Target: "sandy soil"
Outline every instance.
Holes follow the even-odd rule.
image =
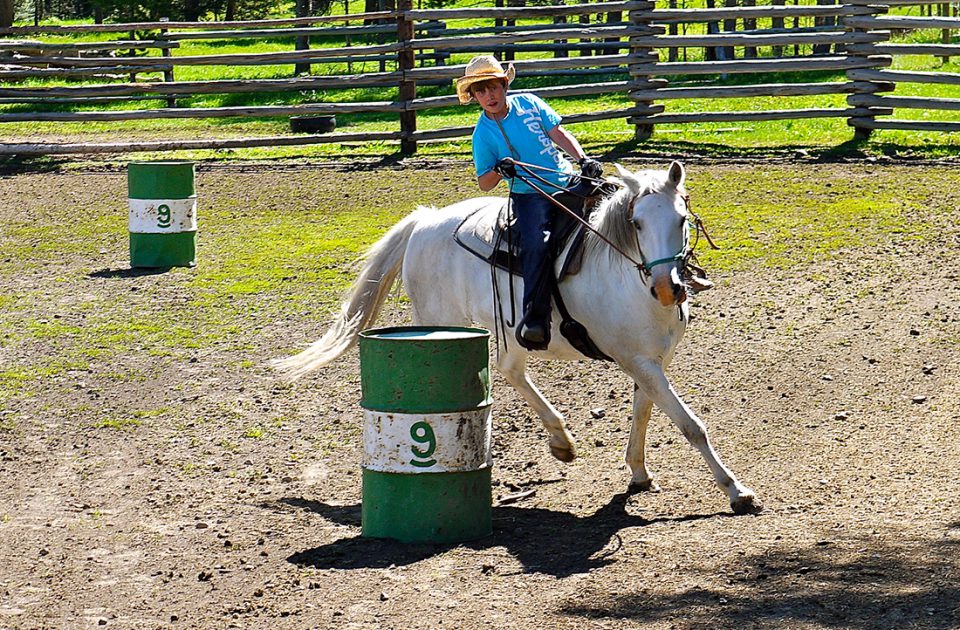
[[[0,628],[408,628],[954,628],[960,626],[960,360],[960,271],[956,208],[932,208],[917,220],[944,221],[943,239],[933,246],[917,244],[908,227],[880,247],[800,269],[750,271],[718,277],[718,287],[697,297],[692,324],[670,371],[674,385],[702,416],[725,463],[756,491],[767,507],[760,515],[734,516],[698,455],[659,411],[650,426],[648,458],[662,492],[628,495],[623,453],[629,429],[631,383],[615,366],[594,362],[534,366],[534,379],[568,419],[581,457],[569,465],[550,458],[543,429],[528,408],[499,378],[494,383],[494,535],[463,545],[406,545],[360,538],[360,406],[356,352],[315,377],[287,386],[261,363],[323,332],[319,319],[303,312],[285,321],[251,322],[248,347],[226,344],[170,357],[143,352],[60,372],[42,387],[4,402],[0,415]],[[4,294],[29,293],[3,321],[52,321],[83,326],[84,302],[104,308],[150,308],[158,294],[167,300],[187,299],[186,274],[124,274],[122,238],[99,245],[117,262],[105,270],[80,250],[2,276]],[[79,189],[79,204],[122,189],[122,173],[17,174],[0,180],[1,225],[27,218],[70,220],[60,200]],[[3,370],[10,371],[59,352],[56,340],[23,342],[8,332],[0,348]],[[147,408],[171,410],[123,429],[97,426],[95,419]],[[218,174],[206,194],[226,194],[246,173]],[[384,321],[403,321],[403,306],[390,305]],[[502,498],[527,490],[536,491],[520,501],[501,505]],[[259,422],[263,436],[242,437]]]

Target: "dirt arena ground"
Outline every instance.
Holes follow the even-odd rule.
[[[125,272],[125,233],[107,237],[80,236],[61,247],[37,240],[33,258],[21,258],[22,241],[0,253],[0,367],[9,396],[0,400],[0,628],[935,628],[960,628],[960,190],[940,190],[916,221],[936,224],[942,236],[933,243],[917,240],[909,224],[876,247],[851,246],[842,256],[808,265],[748,269],[715,277],[718,287],[695,298],[694,318],[669,374],[675,386],[704,420],[723,460],[764,502],[762,514],[735,517],[702,461],[667,418],[655,412],[648,437],[648,459],[663,491],[629,495],[624,460],[633,384],[614,366],[596,362],[533,365],[534,380],[566,416],[581,456],[569,465],[550,458],[543,429],[517,395],[495,376],[493,536],[461,545],[407,545],[361,538],[359,369],[355,351],[327,370],[289,386],[264,363],[317,337],[334,303],[283,313],[274,296],[246,295],[234,311],[207,312],[201,321],[210,328],[235,327],[223,340],[162,352],[147,329],[136,353],[86,352],[82,367],[50,362],[58,356],[75,356],[87,326],[146,310],[164,319],[168,305],[203,302],[189,271],[154,274]],[[11,174],[0,178],[0,233],[35,222],[69,226],[79,212],[125,196],[124,173],[109,170]],[[209,207],[254,180],[292,213],[320,197],[316,172],[266,167],[258,171],[201,169],[197,180]],[[868,182],[862,167],[835,163],[801,173],[812,179],[848,171]],[[425,185],[461,178],[464,164],[424,171]],[[943,167],[912,167],[895,176],[934,180]],[[404,321],[404,306],[391,302],[382,322]],[[381,183],[397,173],[374,173]]]

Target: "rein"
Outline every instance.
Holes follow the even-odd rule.
[[[702,219],[691,210],[689,196],[685,195],[683,197],[687,212],[692,218],[687,220],[696,231],[697,237],[692,247],[689,243],[689,234],[681,249],[676,254],[649,262],[645,261],[639,242],[639,236],[635,231],[634,235],[637,241],[637,249],[642,260],[638,261],[601,233],[588,222],[538,186],[529,179],[518,174],[517,177],[523,181],[541,195],[549,199],[551,203],[594,234],[636,267],[642,278],[649,278],[655,266],[682,261],[684,266],[688,265],[691,258],[695,257],[694,253],[701,231],[712,248],[719,249],[707,232]],[[514,160],[514,164],[524,170],[531,178],[555,188],[561,188],[534,173],[532,169],[554,172],[558,171],[540,166]],[[637,199],[645,193],[637,193],[628,201],[628,208],[632,208]]]
[[[643,263],[639,262],[597,230],[587,221],[571,210],[564,204],[546,192],[531,181],[518,175],[519,178],[541,195],[547,198],[554,205],[587,229],[591,231],[602,240],[619,253],[625,258],[639,268],[643,269]],[[515,162],[515,165],[519,166],[525,170],[529,167],[540,168],[543,170],[552,170],[525,163]],[[537,179],[552,186],[556,186],[532,173],[527,172]]]

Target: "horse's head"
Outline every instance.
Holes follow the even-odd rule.
[[[643,179],[617,165],[617,169],[631,196],[630,206],[627,211],[635,232],[642,265],[641,273],[648,277],[651,294],[665,307],[677,306],[687,299],[687,289],[679,276],[688,251],[690,234],[686,192],[683,186],[685,171],[680,162],[672,162],[668,170],[653,172],[650,178]]]

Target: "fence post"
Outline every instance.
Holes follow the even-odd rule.
[[[745,18],[743,21],[743,29],[746,31],[752,31],[757,29],[757,18]],[[744,47],[744,58],[758,58],[758,51],[757,47]],[[756,0],[742,0],[742,5],[745,7],[756,7]]]
[[[868,139],[872,132],[872,122],[877,118],[876,108],[856,104],[858,94],[872,94],[884,90],[888,91],[893,88],[878,81],[864,81],[853,78],[856,74],[856,70],[846,70],[846,78],[857,83],[847,99],[849,105],[857,108],[862,111],[866,110],[869,114],[862,114],[848,118],[847,123],[855,129],[854,140],[863,141]],[[863,17],[869,10],[869,16],[874,17],[887,12],[889,7],[882,5],[867,4],[871,0],[843,0],[843,23],[845,32],[870,32],[870,29],[852,27],[847,24],[848,18],[856,16]],[[866,60],[877,53],[874,43],[865,43],[860,45],[848,47],[847,54],[852,59]]]
[[[634,44],[637,37],[663,33],[664,28],[660,27],[655,28],[651,26],[655,4],[652,0],[647,2],[637,3],[637,7],[630,10],[628,15],[629,21],[633,26],[633,32],[630,37],[629,62],[629,72],[631,79],[631,99],[635,101],[635,106],[640,109],[650,105],[651,101],[638,99],[633,96],[633,90],[647,90],[655,88],[657,84],[650,79],[650,75],[645,72],[645,68],[659,61],[659,55],[656,49],[648,46],[638,46]],[[628,118],[627,122],[635,124],[635,139],[640,140],[646,140],[652,136],[654,129],[653,124],[643,122],[644,112],[638,117]]]
[[[402,74],[399,86],[399,99],[404,105],[404,110],[400,114],[401,141],[400,145],[402,154],[411,154],[416,152],[417,147],[416,140],[411,137],[416,130],[416,110],[406,109],[409,102],[416,98],[416,83],[407,77],[407,71],[412,70],[415,64],[415,52],[410,44],[414,38],[414,22],[408,18],[408,12],[412,10],[412,0],[397,0],[397,35],[401,48],[398,54],[398,68]]]
[[[137,72],[134,70],[129,73],[129,78],[131,83],[135,83],[137,80]],[[132,48],[128,50],[126,57],[136,57],[136,48]],[[137,39],[135,30],[129,31],[129,41],[134,41]]]
[[[622,11],[613,11],[606,14],[606,23],[610,25],[621,23],[623,18]],[[618,54],[620,50],[619,48],[615,49],[605,46],[597,49],[597,55]],[[614,44],[619,45],[620,43],[619,38],[612,37],[602,40],[605,44],[614,45]]]
[[[581,57],[588,56],[592,56],[592,51],[588,45],[592,40],[588,38],[583,38],[578,40],[582,47],[581,47],[579,55]],[[578,23],[588,28],[590,23],[590,14],[582,14],[578,16]]]
[[[569,57],[568,49],[559,47],[554,50],[553,54],[554,58],[564,58]],[[567,20],[566,16],[553,16],[553,24],[566,24]],[[564,39],[562,40],[554,40],[553,43],[559,45],[566,45],[569,40]],[[502,3],[502,0],[497,1]]]

